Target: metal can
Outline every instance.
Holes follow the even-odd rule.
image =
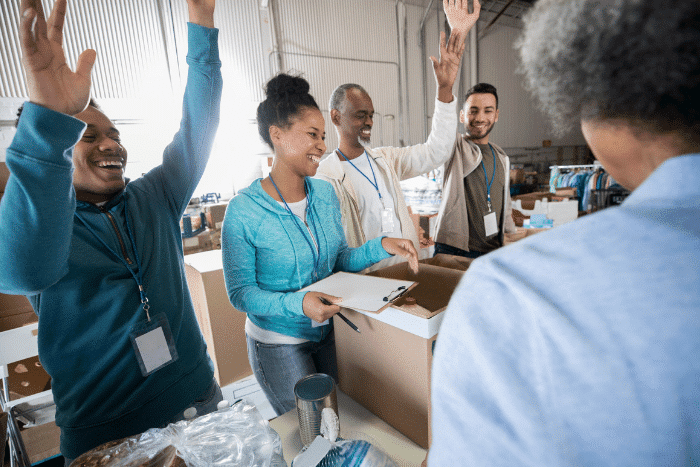
[[[322,412],[324,408],[331,408],[338,414],[336,390],[336,386],[332,377],[326,374],[318,373],[306,376],[302,378],[295,384],[294,391],[302,444],[306,446],[310,445],[313,441],[320,433]]]

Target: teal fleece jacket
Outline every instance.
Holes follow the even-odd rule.
[[[349,248],[343,232],[339,203],[332,186],[328,182],[308,177],[305,181],[308,201],[306,225],[287,210],[263,190],[260,178],[241,191],[229,202],[222,229],[223,268],[228,295],[234,307],[246,313],[251,321],[261,328],[291,336],[318,342],[328,334],[330,326],[312,327],[311,320],[303,312],[302,304],[305,293],[298,290],[313,283],[314,259],[309,243],[314,244],[311,233],[319,244],[320,258],[318,269],[318,281],[338,271],[358,272],[390,256],[381,245],[382,237],[374,239],[357,248]]]
[[[218,49],[218,30],[189,24],[188,77],[180,129],[164,152],[162,164],[140,178],[127,184],[126,189],[101,208],[76,200],[72,182],[72,150],[87,125],[77,119],[27,102],[6,159],[11,174],[0,207],[0,292],[27,295],[39,318],[39,356],[51,378],[56,410],[56,423],[61,429],[61,448],[63,455],[71,459],[103,443],[164,425],[188,406],[212,384],[213,368],[197,323],[185,277],[179,221],[205,169],[218,123],[222,82]],[[136,282],[125,261],[118,237],[125,243],[125,252],[132,260],[134,273],[138,257],[152,316],[166,314],[179,357],[177,361],[143,378],[129,336],[137,323],[146,320]],[[133,231],[133,244],[126,227],[126,215]]]

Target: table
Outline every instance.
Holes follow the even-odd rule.
[[[426,456],[427,451],[419,446],[338,389],[337,390],[337,400],[339,413],[340,431],[340,436],[345,439],[356,439],[366,441],[383,450],[401,467],[419,467]],[[282,440],[283,453],[285,461],[290,465],[295,456],[301,451],[302,447],[299,430],[297,411],[293,410],[269,421],[271,427],[279,434]]]

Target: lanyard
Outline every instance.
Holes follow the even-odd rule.
[[[375,188],[380,199],[383,204],[382,196],[378,187],[376,176],[374,172],[370,158],[366,151],[364,153],[367,157],[370,168],[371,169],[374,181],[370,180],[369,177],[354,165],[342,152],[339,148],[337,150],[339,154],[357,170],[362,176],[366,178],[371,185]]]
[[[315,281],[318,280],[318,273],[320,261],[320,239],[318,239],[318,233],[312,217],[310,214],[310,209],[311,201],[306,188],[306,180],[305,183],[305,192],[307,196],[307,206],[306,208],[307,216],[311,221],[312,226],[313,226],[316,239],[316,249],[314,247],[297,220],[297,216],[293,213],[275,183],[271,174],[270,173],[269,177],[278,194],[284,203],[286,210],[290,213],[295,224],[311,249],[314,265],[313,275]],[[310,230],[308,234],[311,234]]]
[[[490,143],[488,143],[492,153],[493,157],[493,171],[491,181],[488,180],[488,178],[483,160],[483,156],[481,165],[484,172],[486,184],[487,184],[487,200],[489,212],[493,211],[492,210],[491,199],[490,193],[492,184],[494,180],[496,169],[496,158],[494,150]]]
[[[86,221],[76,210],[75,215],[84,225],[107,249],[115,257],[127,268],[137,282],[141,301],[149,323],[151,319],[149,312],[150,307],[146,293],[143,284],[142,271],[136,246],[128,215],[127,204],[127,193],[124,193],[124,213],[126,221],[127,231],[134,253],[137,269],[137,273],[135,273],[128,265],[122,256],[121,256],[110,247],[105,241]]]

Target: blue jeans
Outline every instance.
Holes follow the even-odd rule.
[[[202,394],[195,399],[190,407],[195,408],[196,410],[196,416],[201,416],[216,411],[218,403],[224,399],[220,388],[216,380],[213,381],[209,388]],[[177,422],[185,419],[185,410],[174,416],[168,424]],[[73,459],[64,458],[64,465],[67,467],[75,460]]]
[[[333,377],[336,382],[338,381],[334,333],[332,329],[328,336],[320,342],[308,342],[294,345],[284,344],[265,344],[246,336],[249,361],[257,381],[278,416],[295,408],[296,404],[293,390],[295,385],[302,377],[316,373],[324,373]]]
[[[469,258],[477,258],[485,254],[481,252],[475,251],[467,251],[445,244],[436,242],[434,249],[434,255],[441,254],[447,254]]]

